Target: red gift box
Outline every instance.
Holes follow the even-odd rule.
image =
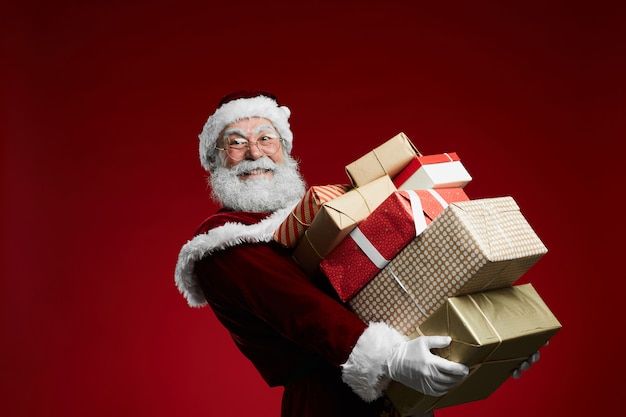
[[[375,210],[321,262],[320,266],[343,301],[348,301],[373,278],[399,252],[419,234],[443,211],[447,203],[470,200],[461,188],[448,188],[450,189],[403,191],[395,192],[390,196]],[[413,215],[414,211],[422,214]]]
[[[455,152],[414,157],[411,161],[397,176],[393,178],[394,185],[401,190],[429,188],[455,188],[464,187],[471,179],[471,177],[462,164],[459,157]]]

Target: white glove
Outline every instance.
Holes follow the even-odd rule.
[[[450,345],[451,338],[447,336],[421,336],[415,339],[403,342],[397,346],[386,361],[387,373],[390,378],[427,395],[434,396],[442,396],[450,389],[464,379],[469,373],[468,367],[462,364],[450,361],[431,353],[430,348],[444,348]]]
[[[520,366],[514,370],[513,370],[512,374],[513,378],[518,379],[522,376],[522,374],[526,371],[535,363],[540,359],[540,354],[539,350],[536,352],[520,364]],[[548,340],[544,345],[544,347],[550,345]]]
[[[537,362],[540,358],[540,353],[541,352],[537,351],[526,360],[521,363],[519,367],[515,369],[512,373],[513,378],[517,379],[521,377],[523,373],[524,372],[528,370],[531,366],[533,364]]]

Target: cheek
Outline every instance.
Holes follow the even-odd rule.
[[[276,154],[269,156],[272,161],[278,164],[282,163],[284,158],[283,157],[283,152],[281,148]]]
[[[236,161],[227,156],[225,160],[225,165],[227,168],[231,168],[236,165],[242,161]]]

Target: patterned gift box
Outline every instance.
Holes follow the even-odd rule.
[[[274,240],[289,248],[294,247],[302,235],[311,223],[323,204],[346,193],[351,188],[349,185],[335,184],[337,185],[315,186],[309,188],[302,199],[295,207],[287,218],[278,228],[274,234]]]
[[[345,167],[347,175],[354,186],[362,186],[368,183],[384,176],[394,177],[400,173],[414,157],[421,155],[415,146],[404,133],[400,133],[360,158]]]
[[[306,273],[312,274],[319,270],[319,263],[333,249],[355,228],[358,223],[364,219],[372,212],[391,194],[397,190],[389,177],[385,176],[361,187],[356,188],[324,204],[296,246],[293,257]]]
[[[420,190],[395,192],[384,201],[368,218],[363,221],[321,262],[320,267],[328,278],[342,300],[347,301],[362,288],[403,248],[420,233],[447,207],[448,203],[469,200],[461,188],[450,188],[437,191],[431,190]]]
[[[451,336],[452,342],[448,348],[434,350],[437,354],[449,360],[467,365],[471,369],[468,377],[459,385],[441,397],[426,396],[393,380],[385,392],[402,416],[421,415],[427,410],[455,405],[486,398],[502,384],[520,364],[547,342],[560,329],[561,325],[532,286],[528,284],[518,286],[451,298],[420,326],[420,332],[410,336],[415,337],[421,335],[442,335]]]
[[[365,321],[384,321],[406,334],[411,334],[423,320],[444,303],[448,297],[509,286],[514,282],[548,251],[534,232],[511,197],[503,197],[451,203],[430,225],[425,231],[408,245],[373,279],[349,302],[354,311]]]
[[[395,185],[401,190],[433,188],[464,187],[472,179],[460,160],[456,153],[446,153],[437,155],[417,156],[393,179]]]

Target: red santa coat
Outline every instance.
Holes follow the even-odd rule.
[[[396,413],[381,392],[389,381],[383,376],[382,366],[391,349],[405,338],[384,324],[365,324],[342,304],[323,276],[309,277],[298,268],[287,251],[271,241],[271,234],[290,210],[282,210],[272,214],[262,213],[229,212],[222,210],[205,221],[181,251],[176,272],[177,285],[191,306],[210,305],[220,322],[227,328],[240,351],[251,361],[269,386],[285,386],[282,404],[282,417],[387,416]]]

